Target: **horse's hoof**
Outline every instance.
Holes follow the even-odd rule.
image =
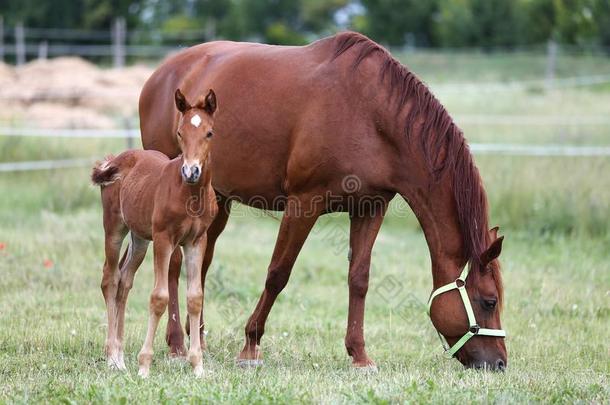
[[[200,378],[203,377],[204,373],[204,370],[202,365],[197,365],[199,366],[194,367],[193,372],[196,378]]]
[[[238,367],[245,368],[255,368],[263,366],[264,363],[262,359],[236,359],[236,364]]]
[[[364,374],[376,374],[378,373],[378,369],[376,365],[375,364],[357,365],[353,364],[352,367],[356,372]]]
[[[149,374],[149,370],[148,368],[140,367],[139,371],[138,372],[138,376],[144,379],[148,378]]]
[[[114,358],[110,358],[107,360],[107,364],[110,370],[122,371],[126,371],[126,367],[123,360]]]

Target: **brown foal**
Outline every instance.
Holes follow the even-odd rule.
[[[211,89],[206,96],[192,107],[178,89],[174,95],[176,107],[180,113],[176,141],[183,155],[171,160],[161,153],[154,151],[130,150],[105,160],[94,167],[91,178],[94,184],[101,186],[106,257],[101,288],[106,302],[108,319],[108,333],[106,343],[107,362],[112,368],[125,369],[123,347],[125,305],[136,272],[145,257],[149,241],[153,240],[154,260],[154,286],[150,299],[148,328],[144,344],[138,356],[140,376],[147,378],[153,354],[153,341],[160,317],[164,313],[169,301],[168,278],[170,258],[175,250],[183,246],[187,272],[187,304],[191,330],[198,330],[202,307],[203,292],[200,272],[207,242],[207,230],[218,210],[214,191],[211,186],[210,145],[216,101],[215,93]],[[196,333],[191,338],[188,358],[196,375],[201,376],[203,371],[200,335]],[[129,245],[123,260],[119,261],[121,244],[129,231],[131,236]]]

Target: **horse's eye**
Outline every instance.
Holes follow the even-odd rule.
[[[491,299],[484,299],[483,301],[483,305],[485,309],[490,310],[494,310],[497,304],[497,299],[495,298]]]
[[[211,138],[213,136],[213,132],[212,131],[208,131],[206,135],[206,138]]]
[[[182,135],[180,131],[178,131],[177,134],[178,138],[182,138]]]

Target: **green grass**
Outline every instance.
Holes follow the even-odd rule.
[[[0,174],[0,313],[0,403],[27,402],[75,403],[224,402],[424,403],[481,402],[520,403],[525,402],[610,403],[609,321],[610,315],[610,158],[477,156],[476,160],[488,191],[492,221],[506,236],[502,258],[506,297],[503,325],[508,332],[509,368],[502,374],[464,370],[458,362],[442,359],[439,340],[422,307],[431,289],[429,253],[414,217],[401,201],[395,200],[375,246],[366,314],[367,350],[379,367],[379,374],[363,375],[352,370],[343,345],[347,312],[347,259],[348,223],[344,214],[322,217],[297,260],[290,282],[271,313],[262,343],[266,364],[258,370],[241,370],[233,362],[243,343],[243,327],[260,294],[279,225],[278,220],[238,205],[219,243],[207,284],[206,311],[209,349],[204,358],[206,377],[197,381],[186,363],[168,360],[164,338],[165,319],[157,336],[150,380],[137,379],[137,355],[144,338],[152,278],[151,254],[139,271],[128,305],[126,332],[127,373],[108,371],[102,351],[106,330],[105,307],[99,286],[103,259],[103,237],[98,190],[88,184],[88,169]],[[527,80],[544,76],[544,57],[525,54],[417,53],[406,55],[403,60],[430,83],[472,142],[610,145],[609,125],[559,125],[477,124],[460,117],[497,115],[574,117],[609,116],[610,94],[606,85],[550,91],[539,89],[517,92],[485,93],[470,89],[461,94],[441,91],[445,83]],[[0,137],[0,162],[101,156],[125,148],[125,140],[85,140]],[[595,57],[576,58],[565,55],[558,62],[560,77],[610,73],[610,59]],[[381,292],[392,281],[403,283],[394,299],[389,299]]]
[[[262,344],[267,364],[261,370],[242,370],[233,365],[243,340],[243,326],[261,291],[279,222],[239,206],[219,242],[216,259],[209,276],[206,303],[209,352],[205,356],[206,376],[201,380],[194,379],[187,364],[168,360],[162,330],[157,335],[155,357],[149,381],[140,381],[136,375],[136,355],[143,341],[152,276],[150,256],[141,268],[128,307],[126,334],[128,373],[108,372],[104,361],[105,309],[99,287],[103,250],[100,207],[93,186],[71,191],[66,185],[87,181],[85,169],[35,175],[32,183],[26,175],[0,178],[1,189],[12,191],[1,196],[1,241],[7,245],[0,253],[0,372],[0,402],[149,402],[190,401],[227,402],[349,402],[443,401],[522,402],[527,401],[584,402],[607,402],[610,398],[609,386],[608,339],[610,267],[608,260],[609,235],[555,230],[543,233],[500,222],[507,236],[503,258],[506,298],[503,325],[508,332],[509,368],[503,375],[465,370],[457,362],[442,359],[439,341],[421,306],[432,286],[426,245],[411,216],[400,218],[396,210],[385,223],[375,248],[366,322],[367,348],[381,369],[377,375],[361,375],[351,369],[343,345],[347,307],[347,221],[341,214],[320,220],[297,262],[289,284],[271,314]],[[389,300],[381,292],[390,277],[404,284],[397,298]],[[57,201],[81,193],[78,202],[60,206]],[[510,186],[505,184],[489,185],[491,195]],[[506,208],[494,208],[495,218]]]

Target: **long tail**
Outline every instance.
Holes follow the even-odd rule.
[[[106,186],[112,184],[120,178],[120,168],[116,161],[116,157],[109,155],[102,161],[96,163],[92,170],[91,176],[91,180],[94,185],[101,186]]]

